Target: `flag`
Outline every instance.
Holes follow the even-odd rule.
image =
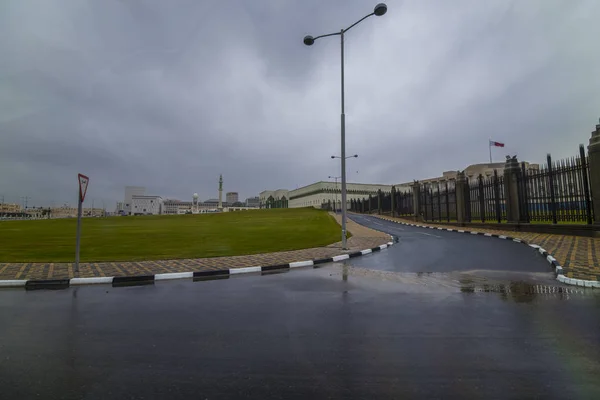
[[[506,146],[503,144],[505,143],[503,143],[492,141],[490,139],[489,146],[502,147]]]

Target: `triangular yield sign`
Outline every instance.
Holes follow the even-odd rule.
[[[86,194],[89,181],[88,177],[82,174],[78,174],[79,187],[79,191],[80,201],[83,202]]]

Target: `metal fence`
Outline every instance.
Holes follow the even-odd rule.
[[[412,192],[401,192],[399,191],[395,193],[394,203],[395,213],[396,216],[410,216],[414,215],[414,197]]]
[[[381,208],[383,213],[390,213],[392,209],[392,194],[388,192],[380,192],[381,200]]]
[[[555,224],[559,222],[583,223],[592,224],[594,219],[591,194],[589,182],[589,169],[584,146],[580,145],[579,156],[557,161],[552,160],[551,155],[547,155],[547,163],[538,170],[525,170],[523,163],[519,177],[519,199],[521,206],[523,220],[529,222],[550,222]]]
[[[350,200],[350,211],[361,213],[378,212],[379,210],[379,201],[381,201],[381,212],[385,214],[392,214],[392,205],[394,206],[394,216],[407,216],[414,215],[414,201],[412,192],[399,192],[394,191],[394,193],[386,192],[381,192],[374,196],[368,197],[358,200]],[[392,195],[394,196],[393,201],[392,200]]]
[[[372,210],[377,210],[377,202],[376,204],[377,199],[365,198],[361,200],[350,200],[350,209],[352,212],[363,213],[369,213],[369,210],[374,211]]]
[[[504,185],[504,180],[503,176],[499,176],[495,169],[493,175],[484,178],[481,174],[474,180],[467,180],[465,187],[465,199],[466,205],[465,216],[467,222],[495,222],[500,223],[506,220],[506,205]]]
[[[592,195],[590,185],[590,171],[584,146],[580,145],[578,156],[553,162],[551,155],[547,155],[547,163],[539,168],[521,163],[518,173],[514,171],[506,177],[496,170],[488,176],[479,175],[466,181],[463,194],[465,222],[484,222],[501,223],[507,221],[508,199],[506,198],[509,184],[515,191],[515,172],[516,176],[516,199],[511,200],[519,204],[519,221],[529,223],[579,223],[592,224],[598,217],[593,214]],[[456,180],[420,183],[419,214],[426,221],[452,222],[457,220],[458,209],[457,196]],[[412,192],[394,192],[393,203],[391,193],[383,193],[351,202],[351,211],[365,213],[374,212],[391,213],[393,204],[395,216],[414,216],[415,198]]]
[[[420,192],[420,203],[421,209],[420,213],[425,220],[434,221],[446,221],[448,222],[456,220],[457,216],[456,190],[455,181],[450,181],[422,184]]]

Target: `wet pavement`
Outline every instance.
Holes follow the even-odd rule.
[[[543,274],[489,271],[471,272],[460,271],[427,273],[380,271],[332,263],[318,269],[300,269],[281,274],[241,276],[223,280],[198,282],[174,281],[139,287],[88,286],[57,291],[0,290],[0,398],[87,399],[168,399],[275,398],[287,399],[498,398],[600,398],[600,293],[578,288],[559,288]],[[363,258],[385,256],[387,250]]]
[[[552,269],[548,262],[536,251],[528,246],[507,240],[476,235],[401,225],[374,217],[362,215],[350,215],[351,219],[365,226],[391,234],[398,238],[398,243],[376,257],[362,257],[354,259],[351,265],[380,270],[412,272],[438,272],[484,270],[497,271],[535,272],[551,274]]]

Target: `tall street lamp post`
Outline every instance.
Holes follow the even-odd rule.
[[[375,7],[372,13],[367,15],[345,29],[342,29],[338,32],[322,35],[315,37],[308,35],[304,37],[303,41],[305,45],[310,46],[314,44],[315,40],[323,37],[340,35],[341,43],[341,158],[341,179],[342,185],[341,192],[342,214],[342,248],[347,249],[346,226],[346,220],[347,214],[346,210],[347,206],[346,201],[346,170],[345,133],[345,112],[344,105],[345,101],[344,96],[344,34],[356,25],[371,16],[383,16],[387,11],[387,6],[383,3],[378,3]]]

